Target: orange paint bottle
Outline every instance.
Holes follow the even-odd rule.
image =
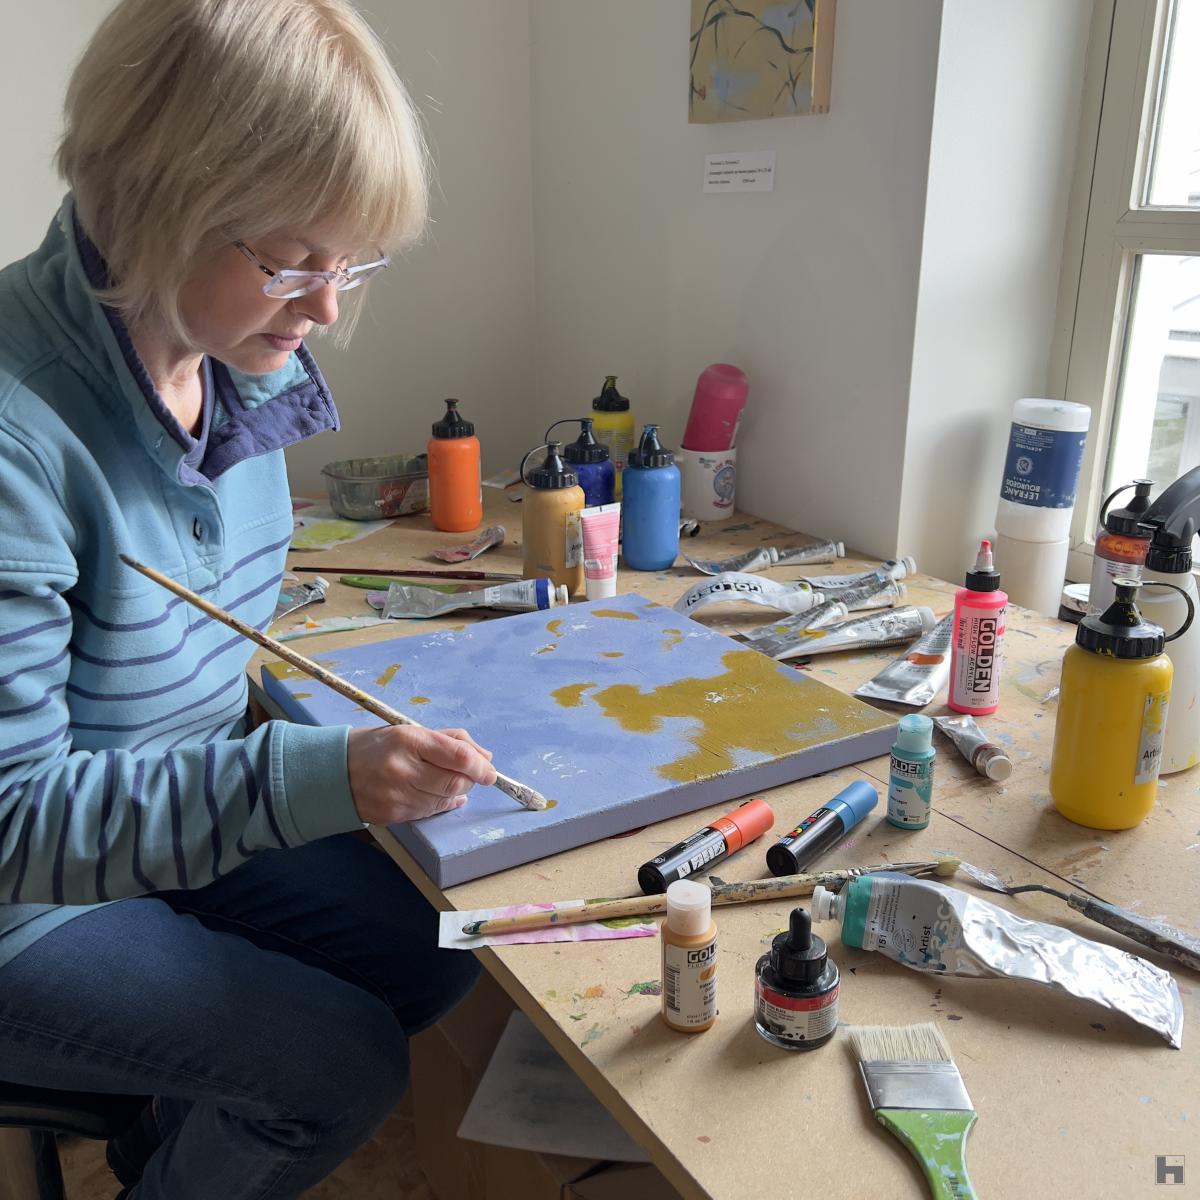
[[[446,399],[446,415],[432,426],[433,436],[427,444],[431,519],[435,528],[445,532],[462,532],[476,529],[482,522],[482,499],[480,443],[474,435],[474,425],[459,416],[456,399]]]
[[[711,917],[711,889],[688,879],[670,883],[667,889],[667,915],[661,931],[662,989],[662,1019],[671,1029],[688,1033],[699,1032],[710,1028],[717,1016],[716,966],[717,932]]]

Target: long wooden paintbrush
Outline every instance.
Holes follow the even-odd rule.
[[[164,574],[122,553],[119,558],[126,564],[212,617],[268,650],[291,665],[334,690],[390,724],[425,728],[420,723],[387,705],[333,673],[198,595]],[[535,812],[547,808],[547,800],[534,789],[498,772],[495,786],[527,809]]]
[[[818,885],[837,892],[848,881],[861,875],[883,872],[897,872],[917,876],[923,875],[952,876],[958,868],[959,859],[943,855],[935,860],[881,865],[760,879],[737,883],[711,885],[713,905],[721,906],[800,896],[811,895]],[[557,907],[513,916],[477,920],[461,927],[464,934],[482,936],[540,929],[563,925],[665,913],[667,906],[665,894],[606,900],[557,902]]]

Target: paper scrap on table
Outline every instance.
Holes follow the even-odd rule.
[[[302,551],[320,551],[359,540],[393,524],[391,520],[371,521],[355,521],[338,517],[328,505],[314,504],[309,507],[293,512],[294,526],[290,549]]]
[[[274,634],[274,641],[285,642],[306,637],[329,633],[352,631],[380,624],[395,624],[380,616],[372,615],[334,617],[317,620],[305,620],[285,632]]]
[[[548,1154],[626,1162],[647,1162],[647,1156],[521,1011],[512,1013],[458,1130],[458,1138]]]
[[[558,902],[554,904],[519,904],[500,908],[443,912],[439,914],[439,948],[472,949],[487,945],[619,939],[635,937],[654,936],[657,932],[657,923],[652,920],[644,921],[637,918],[621,918],[605,922],[584,922],[490,935],[467,935],[462,932],[464,926],[474,921],[520,915],[531,912],[583,906],[584,900]]]

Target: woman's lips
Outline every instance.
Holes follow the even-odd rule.
[[[288,352],[295,351],[301,343],[302,339],[299,337],[285,337],[270,333],[263,333],[261,336],[276,350]]]

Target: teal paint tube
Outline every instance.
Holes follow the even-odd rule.
[[[891,750],[887,811],[887,823],[902,829],[922,829],[928,826],[930,819],[935,751],[932,745],[933,723],[929,717],[917,714],[902,716],[898,723],[896,740]]]

